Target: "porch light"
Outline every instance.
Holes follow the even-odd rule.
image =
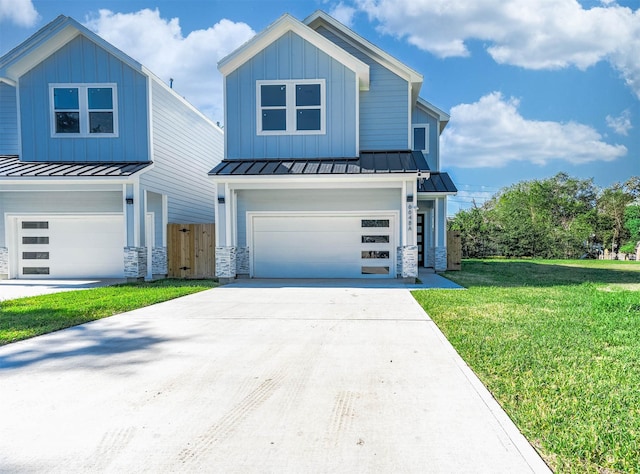
[[[128,205],[132,205],[134,201],[133,198],[129,197],[127,198],[126,199],[126,204]]]
[[[218,197],[218,203],[220,204],[224,204],[225,202],[225,197]]]

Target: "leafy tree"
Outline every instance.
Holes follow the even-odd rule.
[[[605,229],[605,241],[602,243],[613,252],[617,251],[630,235],[625,227],[625,211],[627,207],[633,200],[632,195],[625,191],[624,187],[617,183],[610,188],[604,189],[598,199],[598,209],[605,217],[608,229]]]

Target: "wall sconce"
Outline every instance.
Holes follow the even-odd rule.
[[[218,203],[220,204],[224,204],[225,202],[225,197],[218,197]]]
[[[406,200],[409,203],[413,202],[413,195],[407,195]]]
[[[131,205],[132,205],[134,201],[133,198],[126,198],[126,204]]]

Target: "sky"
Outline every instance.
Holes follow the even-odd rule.
[[[223,124],[222,78],[216,67],[218,61],[287,12],[301,20],[320,8],[425,77],[420,96],[452,116],[441,138],[441,170],[449,172],[460,192],[449,200],[448,215],[475,204],[480,205],[503,188],[524,180],[549,178],[562,171],[578,179],[592,179],[598,187],[607,187],[640,173],[640,0],[156,0],[0,0],[0,55],[5,54],[60,14],[69,15],[153,71],[163,81],[173,80],[174,89],[213,120]]]

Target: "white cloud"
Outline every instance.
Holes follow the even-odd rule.
[[[352,7],[345,5],[341,0],[337,5],[333,6],[329,12],[329,16],[330,15],[337,20],[348,27],[352,28],[354,14],[356,13],[356,9]]]
[[[0,23],[4,21],[10,21],[20,26],[29,27],[35,25],[39,17],[38,13],[35,8],[31,0],[0,0]]]
[[[621,115],[617,117],[613,117],[608,114],[605,119],[607,126],[613,130],[616,134],[627,136],[629,131],[633,128],[631,122],[631,115],[629,110],[627,108]]]
[[[379,28],[383,33],[406,38],[409,43],[441,57],[467,56],[469,52],[466,42],[473,40],[487,42],[486,49],[496,62],[532,69],[554,69],[572,66],[584,69],[602,60],[608,60],[619,72],[640,99],[640,9],[632,10],[612,2],[603,2],[601,6],[585,9],[575,0],[477,0],[462,2],[453,2],[449,0],[354,0],[358,8],[380,23]]]
[[[499,92],[494,92],[482,97],[475,103],[457,105],[451,109],[451,122],[442,136],[442,155],[447,161],[447,166],[454,166],[471,168],[480,167],[500,167],[517,162],[526,162],[542,165],[555,161],[564,161],[577,165],[597,161],[612,161],[627,154],[627,149],[622,145],[614,145],[603,142],[601,135],[594,129],[586,125],[573,122],[565,123],[530,120],[523,117],[518,111],[519,101],[513,98],[505,100]]]
[[[97,16],[87,19],[85,25],[106,40],[147,67],[158,76],[168,83],[170,78],[174,78],[174,89],[207,115],[218,122],[223,120],[222,78],[217,69],[217,61],[251,38],[255,33],[248,25],[224,19],[206,29],[193,31],[185,37],[182,32],[178,18],[168,19],[161,18],[159,10],[144,9],[134,13],[115,13],[108,10],[100,10]]]

